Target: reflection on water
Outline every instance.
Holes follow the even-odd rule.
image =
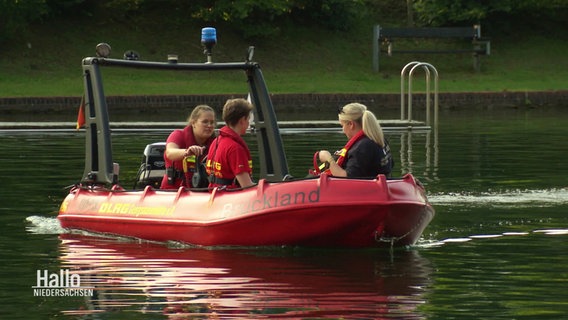
[[[273,318],[292,319],[324,317],[373,318],[387,317],[405,319],[422,317],[416,307],[424,302],[422,296],[429,286],[432,269],[429,262],[416,251],[398,252],[392,256],[386,252],[368,251],[321,251],[296,248],[208,250],[196,248],[173,248],[147,243],[121,242],[114,239],[90,238],[82,236],[63,234],[60,246],[61,266],[81,275],[81,285],[95,287],[95,295],[76,309],[64,310],[64,314],[88,314],[104,312],[117,312],[126,310],[148,314],[164,314],[173,319],[183,319],[191,317],[208,318]]]
[[[438,127],[431,130],[423,130],[419,131],[413,130],[406,130],[393,133],[400,135],[399,151],[400,149],[400,174],[411,173],[418,174],[420,178],[425,181],[431,181],[438,180],[439,153],[438,136]],[[420,171],[415,170],[416,164],[422,164],[424,170]]]
[[[568,313],[568,293],[565,289],[568,260],[568,200],[566,155],[568,151],[568,120],[563,110],[551,113],[536,108],[516,111],[447,114],[441,117],[439,132],[386,131],[396,161],[395,176],[410,171],[424,183],[437,213],[416,247],[392,253],[374,250],[341,251],[294,248],[213,250],[133,242],[115,238],[91,238],[63,233],[55,217],[68,186],[80,180],[84,166],[84,133],[75,131],[57,132],[40,131],[0,132],[1,157],[0,214],[3,230],[0,234],[0,254],[4,262],[0,271],[0,319],[41,319],[62,317],[87,319],[294,318],[334,318],[495,319],[563,319]],[[345,145],[346,139],[339,129],[330,131],[300,130],[282,133],[291,172],[295,176],[304,176],[311,165],[314,152],[321,149],[336,150]],[[80,271],[85,282],[98,288],[94,298],[37,298],[31,292],[38,268],[56,272],[60,267]],[[114,161],[121,164],[121,180],[125,186],[132,186],[146,144],[164,140],[170,131],[140,131],[113,131]]]

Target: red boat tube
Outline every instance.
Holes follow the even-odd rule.
[[[323,174],[319,178],[273,183],[262,180],[254,187],[238,190],[213,189],[209,192],[181,188],[176,191],[156,190],[148,186],[142,191],[126,191],[116,186],[112,189],[75,187],[62,203],[58,218],[64,228],[87,230],[93,232],[113,234],[155,241],[176,241],[205,246],[233,245],[238,246],[262,246],[285,245],[363,247],[386,245],[409,245],[414,244],[433,217],[434,211],[427,201],[422,188],[409,173],[401,179],[387,180],[382,174],[373,180],[335,178]]]

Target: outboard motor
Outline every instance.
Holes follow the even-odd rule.
[[[145,148],[142,159],[142,162],[138,171],[134,189],[142,189],[146,186],[149,185],[157,189],[160,188],[161,182],[166,170],[165,169],[164,153],[166,148],[166,142],[155,142],[157,143],[148,144]]]

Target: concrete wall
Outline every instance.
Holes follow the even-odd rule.
[[[371,94],[272,94],[272,100],[277,114],[303,115],[309,118],[323,114],[330,114],[334,119],[336,107],[352,102],[359,102],[365,104],[372,110],[382,115],[386,112],[397,113],[400,108],[400,94],[386,94],[375,93]],[[155,121],[174,121],[187,116],[188,112],[197,104],[208,104],[220,111],[227,98],[245,97],[234,93],[226,95],[189,95],[177,96],[163,95],[141,96],[108,96],[107,101],[110,113],[122,115],[123,117],[153,114],[160,115]],[[439,97],[440,110],[479,109],[512,108],[548,106],[558,108],[568,108],[568,90],[564,91],[512,92],[441,93]],[[27,98],[0,98],[0,121],[31,121],[65,121],[75,117],[80,101],[80,97],[31,97]],[[425,105],[425,94],[415,93],[413,101],[413,106],[418,109]]]

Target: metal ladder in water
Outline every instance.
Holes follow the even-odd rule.
[[[434,127],[437,127],[438,121],[438,81],[438,70],[432,65],[425,62],[412,61],[404,66],[401,72],[401,121],[407,121],[411,126],[414,121],[412,117],[412,108],[413,96],[412,87],[413,77],[416,70],[422,69],[425,71],[426,87],[426,126],[431,126],[431,96],[431,73],[434,73]],[[405,105],[405,96],[407,95],[409,104]],[[408,86],[405,85],[405,80],[408,73]],[[405,94],[405,88],[409,91]]]
[[[413,160],[413,132],[416,124],[421,123],[413,119],[412,108],[413,97],[412,86],[413,77],[416,70],[422,69],[425,71],[426,83],[426,118],[425,123],[426,127],[425,140],[425,164],[424,171],[421,176],[427,181],[439,179],[437,175],[439,159],[438,132],[438,115],[439,111],[438,88],[438,74],[437,70],[433,65],[423,62],[414,61],[407,64],[401,71],[401,122],[407,122],[409,130],[401,134],[401,145],[400,154],[401,168],[403,171],[412,172]],[[434,118],[433,125],[431,122],[431,74],[434,75]],[[407,73],[408,75],[408,85],[405,86]],[[407,106],[405,103],[405,97],[407,97]],[[405,92],[405,87],[407,87],[408,92]]]

